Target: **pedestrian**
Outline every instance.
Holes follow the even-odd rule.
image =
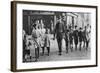
[[[44,25],[42,19],[41,20],[41,43],[42,53],[42,57],[44,55],[45,43],[45,35],[46,29],[45,31]]]
[[[69,35],[69,29],[68,31],[67,26],[65,32],[65,36],[66,48],[66,53],[68,53],[68,47]]]
[[[49,57],[50,49],[50,33],[48,28],[46,29],[45,38],[45,47],[47,50],[47,54]]]
[[[32,56],[31,51],[32,42],[30,41],[32,41],[32,37],[29,35],[27,35],[26,38],[26,61],[31,61]]]
[[[80,26],[78,34],[79,40],[79,45],[80,43],[79,48],[80,52],[81,51],[82,39],[83,41],[82,37],[83,39],[82,32],[82,28]]]
[[[70,48],[72,52],[73,50],[73,31],[71,26],[69,26],[69,38]]]
[[[26,53],[27,55],[26,50],[26,34],[24,30],[23,31],[23,62],[27,61],[26,60]]]
[[[86,40],[87,42],[86,35],[86,26],[85,26],[82,34],[83,36],[83,41],[84,43],[83,48],[86,48]]]
[[[90,34],[91,30],[91,25],[90,27],[88,23],[87,25],[86,32],[86,50],[88,50],[90,39],[90,38],[91,32]]]
[[[39,41],[40,34],[38,30],[38,24],[35,23],[33,26],[32,35],[33,40],[35,48],[35,61],[38,61],[39,55],[40,43],[40,39]],[[37,20],[36,21],[37,23]]]
[[[74,38],[75,50],[77,50],[78,40],[78,33],[77,26],[75,26],[75,29],[73,33]]]
[[[63,24],[61,16],[59,16],[59,19],[57,23],[56,24],[55,29],[55,33],[57,40],[58,45],[59,53],[58,55],[62,55],[62,41],[64,33],[64,24]],[[54,35],[54,37],[55,37],[55,36]]]

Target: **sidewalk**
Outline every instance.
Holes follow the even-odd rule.
[[[76,52],[75,50],[75,47],[73,47],[73,51],[72,53],[69,48],[69,51],[66,55],[66,49],[65,48],[67,47],[63,47],[62,50],[62,54],[60,57],[58,54],[58,46],[56,38],[55,40],[51,40],[50,42],[51,42],[50,50],[50,54],[48,57],[46,54],[47,54],[47,50],[45,48],[45,55],[43,56],[40,56],[39,61],[57,61],[70,60],[77,60],[90,59],[90,57],[91,51],[89,47],[88,51],[85,49],[83,47],[81,51],[79,51],[79,48]],[[66,42],[63,42],[63,46],[64,44]]]

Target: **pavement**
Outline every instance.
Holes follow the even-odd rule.
[[[56,38],[55,40],[52,40],[51,38],[50,43],[51,43],[50,46],[50,53],[49,57],[47,54],[47,50],[45,47],[45,53],[42,57],[41,53],[42,55],[42,51],[40,48],[40,56],[38,60],[38,62],[44,62],[48,61],[46,62],[51,61],[61,61],[74,60],[82,60],[91,59],[91,51],[90,46],[87,51],[85,48],[82,48],[81,52],[80,50],[79,52],[79,47],[77,51],[75,49],[75,45],[73,45],[73,51],[72,53],[69,47],[69,51],[70,52],[66,53],[66,48],[65,50],[66,46],[65,48],[65,42],[63,39],[62,53],[62,55],[58,55],[58,46]],[[33,55],[34,55],[34,54],[32,51]],[[83,47],[83,44],[82,45]]]

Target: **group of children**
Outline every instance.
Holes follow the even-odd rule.
[[[35,51],[35,60],[33,61],[38,61],[40,52],[40,50],[42,50],[42,54],[41,55],[43,56],[46,48],[47,50],[47,54],[49,57],[50,47],[50,43],[49,34],[50,32],[48,28],[44,28],[44,25],[41,19],[41,25],[39,24],[39,20],[36,20],[34,24],[32,26],[32,34],[31,35],[27,35],[27,36],[26,38],[26,34],[22,34],[24,35],[23,44],[23,50],[24,48],[23,53],[23,60],[24,58],[23,62],[30,60],[34,57],[30,52],[30,50],[32,47]],[[25,33],[25,32],[23,29],[24,33]]]
[[[67,29],[65,33],[66,49],[67,54],[68,52],[69,46],[68,48],[69,45],[68,44],[69,42],[71,51],[73,51],[73,43],[74,41],[75,49],[76,51],[78,48],[77,47],[79,43],[79,50],[81,51],[82,47],[82,41],[83,43],[83,48],[86,48],[87,51],[88,49],[90,38],[90,31],[91,33],[90,29],[91,27],[89,25],[89,24],[83,28],[79,27],[81,28],[77,28],[77,27],[76,25],[74,31],[70,25],[69,30]]]

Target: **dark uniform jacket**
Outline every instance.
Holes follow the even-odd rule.
[[[56,24],[55,30],[56,38],[58,39],[63,37],[64,29],[64,24],[59,22]]]

